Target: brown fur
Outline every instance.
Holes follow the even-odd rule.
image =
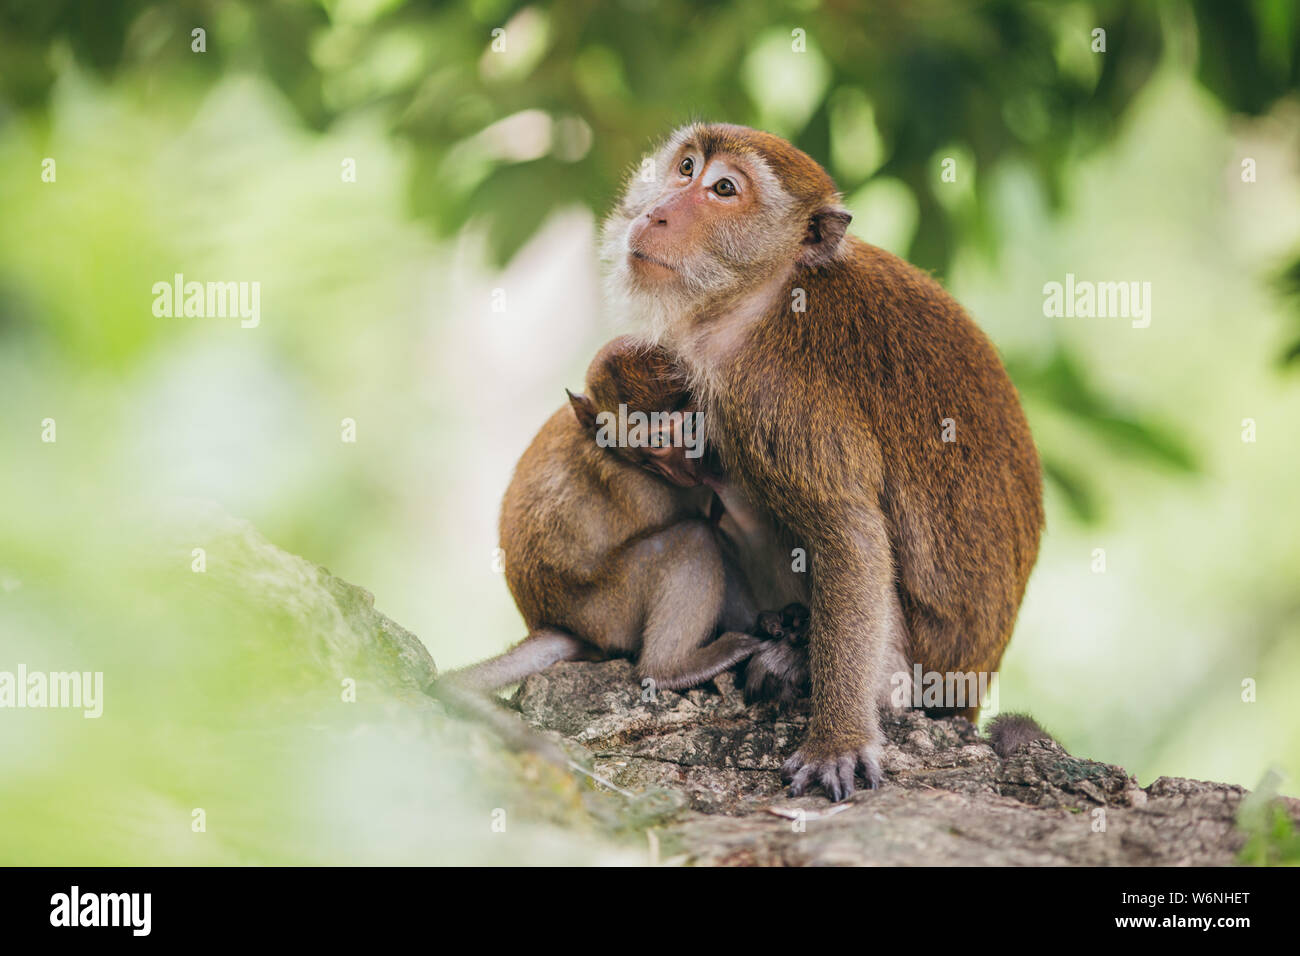
[[[443,678],[480,690],[496,689],[563,659],[639,654],[636,677],[652,679],[660,688],[676,689],[701,683],[746,658],[761,642],[751,635],[729,631],[710,643],[722,618],[727,588],[722,556],[704,512],[708,492],[701,487],[677,487],[653,473],[664,466],[684,481],[699,482],[680,472],[685,460],[676,448],[661,458],[656,449],[602,448],[595,443],[594,416],[624,404],[642,412],[682,409],[689,398],[666,352],[624,336],[603,347],[588,372],[588,394],[576,396],[548,420],[522,456],[504,498],[499,530],[507,583],[530,632],[525,641],[503,655]]]
[[[1010,713],[994,718],[988,725],[987,732],[991,745],[997,754],[1004,759],[1008,759],[1021,748],[1036,740],[1054,741],[1051,735],[1046,731],[1031,717],[1025,714]]]
[[[1036,553],[1043,519],[1039,461],[1014,388],[987,338],[936,281],[901,259],[842,233],[847,218],[831,179],[813,160],[778,138],[731,125],[680,130],[664,149],[674,151],[658,168],[671,170],[683,151],[699,156],[697,177],[667,176],[642,222],[635,210],[645,187],[635,186],[605,228],[606,255],[614,266],[613,287],[629,311],[639,311],[687,369],[729,477],[753,504],[810,549],[812,714],[808,739],[786,765],[796,793],[818,781],[836,798],[852,793],[854,769],[861,767],[870,786],[878,781],[881,737],[877,707],[898,651],[925,671],[994,671],[1009,639]],[[712,223],[728,239],[730,260],[747,256],[753,268],[714,270],[692,262],[682,237],[708,234]],[[705,193],[706,171],[716,160],[753,169],[747,207]],[[653,274],[617,256],[619,240],[652,256],[678,256],[680,273]],[[746,209],[764,226],[737,240]],[[943,418],[956,421],[956,442],[941,441]],[[791,311],[793,290],[805,290],[807,313]],[[677,277],[719,276],[710,288]],[[712,256],[710,243],[699,243],[694,256]]]

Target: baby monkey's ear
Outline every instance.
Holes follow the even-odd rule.
[[[592,400],[586,394],[574,394],[566,388],[565,390],[578,423],[586,430],[594,430],[596,426],[597,410]]]

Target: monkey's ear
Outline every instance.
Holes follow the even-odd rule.
[[[831,261],[837,256],[838,250],[852,216],[848,211],[837,205],[823,207],[810,217],[800,260],[806,265],[817,266]]]
[[[566,388],[565,390],[577,420],[585,430],[594,430],[596,426],[597,410],[593,401],[586,394],[574,394]]]

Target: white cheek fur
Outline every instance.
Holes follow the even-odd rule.
[[[667,344],[688,334],[694,319],[710,301],[726,294],[739,278],[735,264],[752,258],[753,229],[726,229],[714,237],[717,250],[733,265],[712,256],[700,256],[679,265],[681,272],[678,282],[648,289],[640,285],[627,262],[631,226],[662,193],[671,175],[680,147],[695,133],[692,126],[674,132],[656,153],[654,181],[644,181],[640,165],[631,169],[621,201],[604,223],[601,233],[601,255],[604,265],[607,308],[620,324],[629,323],[638,331]],[[778,230],[795,208],[795,202],[760,157],[749,157],[747,165],[751,186],[762,200],[755,216],[762,220],[762,231]],[[706,381],[695,384],[707,388]]]

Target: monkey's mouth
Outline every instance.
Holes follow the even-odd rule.
[[[674,272],[678,271],[675,267],[661,260],[657,259],[635,249],[629,250],[629,259],[637,262],[641,262],[656,266],[663,269]]]

